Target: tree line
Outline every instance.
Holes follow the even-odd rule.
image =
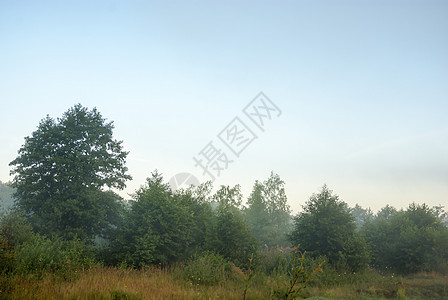
[[[107,122],[96,109],[90,110],[78,104],[71,108],[58,119],[44,118],[18,151],[18,156],[10,164],[14,178],[10,186],[16,190],[13,210],[2,217],[0,228],[0,265],[3,272],[13,272],[18,269],[29,270],[52,267],[57,269],[66,260],[84,265],[99,262],[109,265],[139,267],[150,264],[167,265],[185,261],[203,253],[214,253],[245,269],[252,254],[255,262],[268,248],[287,249],[298,245],[314,259],[323,261],[336,270],[359,271],[369,267],[403,273],[423,271],[448,271],[448,238],[447,215],[441,206],[432,208],[413,203],[405,210],[397,210],[387,205],[376,214],[359,206],[351,208],[326,186],[311,196],[297,215],[292,216],[285,192],[285,182],[273,171],[265,181],[256,181],[244,206],[240,186],[221,186],[214,192],[210,181],[195,187],[173,191],[156,170],[133,195],[132,201],[125,201],[110,188],[123,189],[127,180],[131,179],[126,166],[127,152],[123,150],[122,142],[113,138],[113,122]]]

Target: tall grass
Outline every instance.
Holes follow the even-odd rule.
[[[9,279],[10,291],[0,293],[0,299],[243,299],[245,286],[244,272],[242,280],[236,279],[239,275],[235,277],[228,276],[215,283],[195,283],[191,280],[183,277],[183,267],[177,266],[172,268],[148,267],[139,270],[97,266],[89,269],[72,271],[77,275],[68,279],[55,273],[47,273],[39,277],[31,275],[12,275]],[[328,299],[383,299],[387,298],[426,299],[448,299],[448,276],[434,273],[421,273],[406,277],[381,274],[373,270],[368,270],[358,274],[332,274],[339,279],[327,284],[328,277],[319,277],[302,290],[300,296],[307,297],[316,297]],[[246,299],[272,299],[278,282],[286,285],[290,283],[289,278],[276,274],[269,275],[255,270],[249,285],[247,286]],[[235,269],[228,271],[238,274],[241,270]]]

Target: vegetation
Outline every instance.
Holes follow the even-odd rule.
[[[126,174],[125,160],[128,153],[122,150],[122,142],[114,140],[112,134],[113,126],[112,122],[106,123],[99,112],[95,109],[90,111],[79,104],[71,108],[60,118],[56,121],[48,116],[40,122],[38,128],[30,137],[25,137],[25,144],[18,150],[19,156],[9,164],[13,167],[11,174],[15,175],[12,185],[16,190],[16,205],[25,215],[36,232],[46,235],[57,235],[69,239],[92,239],[110,225],[109,213],[113,213],[113,208],[117,205],[118,197],[111,194],[104,194],[101,189],[106,187],[124,188],[126,180],[132,178]]]
[[[303,208],[303,211],[294,218],[294,228],[290,235],[290,241],[296,244],[300,243],[311,255],[316,256],[326,257],[329,263],[335,266],[340,270],[352,271],[359,271],[367,267],[369,257],[366,243],[356,230],[356,223],[348,208],[346,203],[340,200],[337,195],[333,195],[331,190],[324,186],[319,194],[314,194]]]
[[[125,164],[127,154],[112,136],[113,123],[106,123],[98,112],[76,105],[56,121],[48,117],[39,124],[38,130],[26,138],[17,158],[12,162],[14,178],[13,183],[0,183],[0,199],[7,199],[16,191],[13,209],[0,211],[0,298],[27,299],[43,298],[158,299],[165,298],[286,299],[315,296],[346,299],[370,298],[448,298],[448,240],[447,215],[442,206],[431,208],[424,204],[410,204],[406,211],[387,206],[376,214],[357,205],[352,209],[326,186],[308,200],[300,213],[292,218],[285,191],[285,183],[273,172],[264,182],[256,181],[245,204],[239,185],[218,187],[214,194],[211,182],[184,190],[172,191],[161,175],[155,170],[127,204],[108,187],[122,188],[129,177]]]
[[[285,246],[289,245],[286,234],[290,231],[291,212],[286,198],[284,183],[277,174],[272,173],[269,178],[262,183],[256,181],[254,185],[253,190],[247,201],[248,207],[244,210],[247,221],[251,227],[255,238],[264,245],[269,246]]]
[[[446,273],[448,270],[448,231],[446,226],[442,222],[426,204],[418,205],[413,203],[405,210],[398,211],[387,208],[379,212],[377,217],[365,223],[361,229],[361,233],[369,243],[371,250],[372,264],[380,269],[384,269],[388,268],[401,273],[412,273],[420,271],[437,271]]]

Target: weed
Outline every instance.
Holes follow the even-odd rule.
[[[306,275],[304,271],[304,266],[305,256],[306,252],[299,251],[300,244],[293,250],[293,265],[292,269],[290,273],[290,280],[289,284],[286,289],[282,289],[280,283],[278,283],[273,295],[273,298],[278,299],[292,299],[296,298],[301,290],[306,287],[306,286],[309,281],[317,272],[321,272],[324,261],[319,264],[316,268]]]
[[[252,277],[253,274],[251,272],[251,267],[253,259],[253,254],[252,254],[250,259],[249,260],[249,264],[248,269],[246,273],[245,287],[243,296],[243,300],[247,299],[246,298],[247,290],[249,282]]]

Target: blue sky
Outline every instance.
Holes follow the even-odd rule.
[[[179,172],[190,172],[202,181],[207,180],[192,159],[210,141],[218,141],[217,135],[262,90],[281,110],[283,114],[267,123],[265,132],[257,132],[258,138],[215,180],[215,185],[240,183],[247,197],[255,180],[265,180],[272,169],[285,181],[289,202],[295,213],[325,183],[350,205],[358,204],[376,210],[388,204],[403,208],[413,201],[433,205],[448,204],[448,1],[158,1],[0,1],[0,181],[10,181],[8,163],[15,158],[18,149],[46,115],[57,117],[76,103],[96,108],[107,118],[115,123],[115,137],[124,141],[125,148],[130,151],[128,167],[134,178],[122,195],[134,192],[156,168],[168,179]]]

